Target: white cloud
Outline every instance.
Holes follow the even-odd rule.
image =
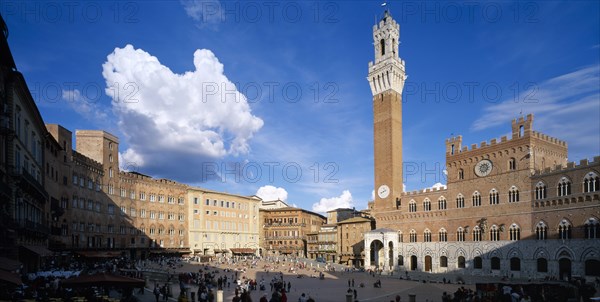
[[[211,51],[204,49],[195,51],[193,59],[195,70],[179,74],[174,73],[167,67],[161,64],[158,59],[141,49],[135,49],[131,44],[121,48],[116,48],[103,65],[103,75],[107,85],[106,94],[113,99],[113,111],[118,121],[118,127],[124,135],[129,148],[123,152],[123,158],[137,163],[152,173],[182,176],[194,174],[196,178],[203,172],[198,166],[208,161],[224,158],[224,156],[246,154],[250,151],[249,141],[263,125],[263,121],[252,114],[245,97],[225,75],[223,66]]]
[[[371,195],[371,199],[372,201],[375,200],[375,190],[372,190]]]
[[[257,191],[255,195],[266,201],[270,201],[280,199],[278,200],[286,201],[288,196],[287,192],[284,188],[271,186],[272,185],[265,185],[267,186],[260,187]]]
[[[555,77],[534,85],[519,95],[517,99],[508,99],[502,102],[485,108],[482,116],[472,124],[472,130],[482,130],[509,123],[521,110],[523,114],[534,113],[534,130],[562,139],[568,139],[570,154],[579,157],[590,157],[600,153],[600,125],[599,121],[600,115],[598,104],[600,103],[600,90],[598,84],[600,80],[600,69],[598,65],[585,67],[570,73]]]
[[[131,149],[127,149],[124,153],[119,152],[119,162],[121,166],[121,170],[132,172],[139,172],[139,167],[140,167],[144,165],[144,161],[142,157],[134,151]]]
[[[341,208],[349,208],[353,207],[353,203],[352,196],[349,190],[344,190],[339,197],[323,198],[317,203],[313,203],[312,210],[315,212],[324,213],[330,210]]]
[[[223,20],[223,12],[222,7],[220,1],[216,0],[182,0],[181,2],[186,12],[186,14],[195,20],[200,22],[201,25],[206,24],[214,24]]]
[[[447,186],[443,184],[438,182],[439,183],[436,183],[429,188],[427,189],[430,189],[434,191],[437,190],[443,189],[447,189]],[[424,193],[427,188],[425,189],[423,189],[423,191]]]
[[[108,115],[105,111],[98,106],[97,103],[87,98],[83,95],[79,89],[72,90],[62,90],[62,99],[66,101],[77,113],[87,118],[93,118],[101,121],[106,119]]]

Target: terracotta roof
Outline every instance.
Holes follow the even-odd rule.
[[[338,224],[350,223],[367,222],[371,222],[372,220],[367,218],[361,217],[355,217],[351,218],[338,222]]]

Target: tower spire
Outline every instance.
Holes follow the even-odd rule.
[[[373,96],[374,127],[375,187],[376,192],[374,210],[379,211],[384,211],[391,208],[395,208],[400,204],[399,200],[403,191],[402,166],[402,93],[404,82],[406,78],[404,64],[398,53],[400,26],[391,16],[386,8],[383,16],[373,27],[373,35],[375,60],[369,63],[369,72],[368,79]]]

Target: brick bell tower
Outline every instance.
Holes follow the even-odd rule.
[[[403,191],[402,150],[402,91],[406,77],[405,68],[405,62],[400,58],[398,52],[400,26],[386,9],[378,24],[373,26],[373,34],[375,57],[375,61],[369,63],[369,72],[368,79],[373,96],[374,130],[374,164],[375,192],[374,211],[377,212],[388,209],[396,209],[397,203]]]

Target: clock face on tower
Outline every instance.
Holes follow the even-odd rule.
[[[493,166],[491,161],[486,159],[479,161],[475,166],[475,171],[474,171],[477,176],[482,177],[489,175],[491,173]]]
[[[390,192],[390,190],[388,186],[384,184],[385,185],[381,185],[378,189],[378,193],[377,191],[379,197],[383,199],[387,198]]]

